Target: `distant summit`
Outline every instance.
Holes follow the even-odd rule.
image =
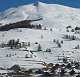
[[[27,5],[20,6],[16,8],[11,8],[7,10],[3,11],[5,12],[0,13],[0,26],[7,25],[5,24],[10,24],[23,21],[26,20],[30,20],[41,19],[41,18],[44,20],[42,20],[37,21],[30,23],[34,25],[41,24],[44,26],[57,28],[61,28],[61,29],[65,27],[70,25],[71,26],[75,27],[76,25],[79,26],[80,24],[80,10],[78,9],[69,7],[56,4],[47,4],[42,2],[39,2],[35,3]]]

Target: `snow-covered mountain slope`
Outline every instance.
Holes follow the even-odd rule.
[[[6,68],[10,67],[15,64],[20,64],[18,65],[23,66],[27,68],[40,67],[38,66],[40,65],[42,67],[42,64],[36,63],[42,61],[48,63],[58,63],[58,56],[62,56],[69,57],[73,60],[79,60],[80,62],[80,55],[79,57],[80,51],[80,47],[77,49],[73,49],[78,45],[80,45],[80,39],[80,34],[75,34],[75,30],[74,32],[66,32],[66,30],[62,28],[65,28],[67,26],[72,26],[72,29],[75,26],[79,26],[80,24],[79,19],[80,21],[80,9],[77,9],[64,6],[55,4],[47,4],[39,2],[39,4],[35,6],[33,4],[21,6],[16,8],[13,8],[9,9],[2,13],[0,13],[0,23],[4,24],[15,23],[19,21],[26,20],[31,20],[39,18],[37,17],[41,17],[44,19],[42,20],[33,22],[32,24],[42,24],[43,26],[48,26],[47,30],[42,30],[44,29],[39,30],[35,29],[14,29],[7,31],[0,31],[0,44],[2,45],[4,42],[5,44],[9,42],[9,40],[13,39],[18,40],[16,39],[20,39],[20,42],[30,42],[31,47],[27,47],[28,51],[29,50],[37,51],[37,46],[34,44],[37,42],[41,45],[42,49],[42,51],[40,52],[33,52],[32,56],[34,57],[31,58],[25,58],[25,56],[28,52],[23,50],[15,49],[10,49],[10,47],[8,48],[9,47],[0,48],[0,67],[6,67]],[[65,35],[69,35],[74,36],[73,35],[79,38],[78,40],[68,40],[71,39],[70,36],[69,37],[69,39],[64,39],[63,36]],[[62,43],[60,48],[59,48],[57,43],[54,42],[54,40],[61,43],[61,41],[63,41],[63,45]],[[44,51],[48,48],[52,49],[51,50],[51,52],[46,52]],[[9,57],[6,56],[9,55],[11,54],[11,56]],[[36,54],[36,57],[33,56]],[[58,29],[59,27],[59,30],[56,30]],[[39,65],[37,65],[35,64],[39,64]],[[49,28],[52,27],[54,28]],[[46,27],[42,27],[44,28]],[[56,27],[57,29],[55,29]],[[16,52],[16,56],[15,54]]]
[[[40,2],[39,1],[38,5],[34,6],[34,4],[32,4],[20,6],[16,8],[11,8],[1,13],[0,14],[0,24],[1,22],[4,26],[4,24],[13,23],[19,21],[25,20],[28,19],[28,20],[31,19],[37,19],[39,16],[44,18],[43,19],[43,20],[35,22],[32,23],[35,24],[43,24],[45,26],[53,27],[57,28],[61,28],[69,25],[73,26],[73,27],[77,25],[78,27],[80,24],[79,20],[80,22],[80,9],[77,9],[69,7],[56,4],[48,4]]]
[[[36,11],[35,7],[31,4],[32,5],[26,5],[15,8],[11,8],[7,10],[0,14],[0,22],[4,24],[13,23],[24,20],[29,19],[33,19],[31,18],[33,15],[33,18],[36,17]]]
[[[80,35],[79,34],[75,34],[72,32],[57,31],[57,30],[50,31],[49,29],[47,30],[42,30],[28,29],[22,28],[24,29],[18,28],[20,29],[14,29],[7,31],[0,32],[0,44],[2,43],[6,43],[4,44],[8,43],[9,40],[13,39],[18,40],[16,39],[20,39],[20,42],[30,42],[30,47],[25,46],[27,47],[26,48],[30,51],[30,50],[35,51],[37,52],[33,52],[32,57],[33,58],[25,58],[26,53],[27,54],[29,55],[28,51],[24,51],[25,47],[24,49],[10,49],[10,47],[6,47],[2,48],[0,46],[0,67],[1,67],[5,68],[4,67],[8,68],[16,64],[18,64],[23,67],[31,69],[29,68],[38,68],[38,66],[40,66],[39,68],[43,67],[42,66],[42,64],[38,64],[39,62],[54,63],[52,64],[59,63],[63,60],[59,61],[58,58],[59,55],[60,57],[60,58],[64,56],[65,57],[69,57],[71,61],[72,60],[76,61],[79,60],[80,62],[80,55],[79,57],[80,52],[80,48],[78,49],[73,49],[78,45],[80,45],[80,40],[66,40],[62,38],[64,34],[65,35],[66,34],[78,36],[76,37],[80,38]],[[54,38],[57,41],[61,42],[62,40],[63,42],[63,44],[61,44],[61,48],[57,47],[59,46],[54,42]],[[37,51],[38,45],[35,44],[37,41],[41,46],[42,51],[38,52]],[[46,52],[44,51],[48,48],[52,49],[51,50],[51,52]],[[11,56],[9,57],[5,56],[9,54],[10,55],[11,53]],[[33,56],[36,55],[36,57]],[[16,52],[16,56],[15,54]]]

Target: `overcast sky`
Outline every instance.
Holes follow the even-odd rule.
[[[21,5],[28,4],[38,1],[36,0],[0,0],[0,11],[3,11],[9,8],[14,7],[20,6]],[[58,4],[72,7],[76,8],[80,8],[80,0],[39,0],[39,1],[47,3],[54,3]]]

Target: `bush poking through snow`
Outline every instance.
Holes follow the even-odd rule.
[[[17,72],[21,71],[21,69],[19,65],[15,65],[11,67],[10,70],[15,70],[13,71]]]
[[[72,40],[80,40],[79,38],[73,35],[65,35],[61,38],[65,39]]]
[[[74,69],[73,69],[69,72],[70,74],[71,75],[73,76],[75,73]]]
[[[47,47],[46,52],[51,52],[51,50],[52,49],[48,48]]]
[[[61,44],[59,43],[57,44],[59,48],[61,48]]]
[[[40,44],[39,43],[37,51],[42,51],[42,48]]]
[[[19,39],[16,40],[12,39],[13,40],[9,40],[8,44],[7,42],[8,47],[12,48],[10,49],[17,48],[17,49],[21,48],[21,43],[19,43]]]

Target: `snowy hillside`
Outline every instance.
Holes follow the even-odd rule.
[[[20,66],[22,68],[28,69],[37,68],[43,68],[43,63],[52,63],[54,64],[59,63],[63,63],[62,60],[64,57],[68,58],[69,61],[80,61],[80,28],[76,29],[75,26],[80,27],[80,9],[77,9],[60,5],[54,4],[47,4],[40,2],[34,6],[34,4],[32,4],[20,6],[16,8],[12,8],[5,11],[1,13],[0,14],[0,26],[2,26],[6,24],[13,23],[17,23],[18,21],[27,20],[35,20],[39,18],[39,17],[43,18],[43,20],[35,21],[30,24],[32,24],[36,25],[37,24],[41,24],[42,28],[39,29],[35,28],[33,29],[32,27],[31,29],[27,28],[17,28],[6,31],[0,31],[0,67],[6,69],[11,67],[16,64]]]
[[[48,30],[50,29],[46,30],[42,30],[30,29],[26,29],[22,28],[24,29],[14,29],[7,31],[0,32],[0,44],[3,43],[7,44],[9,40],[13,39],[18,40],[16,39],[20,39],[20,42],[30,42],[30,47],[28,47],[26,46],[27,49],[32,51],[36,51],[37,52],[33,52],[33,54],[31,54],[33,57],[31,58],[25,58],[25,55],[28,53],[29,54],[26,50],[25,52],[24,49],[12,49],[5,47],[7,48],[0,48],[0,62],[1,60],[0,66],[4,68],[4,67],[6,68],[10,67],[15,64],[18,64],[23,67],[26,67],[26,69],[31,68],[35,68],[33,67],[37,68],[38,66],[42,67],[41,64],[40,64],[36,66],[37,63],[41,61],[42,62],[50,63],[54,63],[54,64],[59,62],[58,60],[58,56],[63,56],[68,57],[72,60],[79,60],[80,58],[78,55],[79,55],[80,51],[79,51],[80,49],[74,49],[80,42],[79,40],[66,40],[62,38],[64,34],[65,36],[66,34],[70,35],[74,35],[78,37],[79,39],[80,37],[80,35],[76,34],[75,34],[71,32],[68,33],[63,30],[64,31],[59,31],[55,29],[53,29],[53,31]],[[38,52],[37,51],[37,49],[38,45],[34,43],[38,42],[41,46],[42,51]],[[59,48],[57,43],[55,42],[54,43],[54,38],[55,40],[56,41],[58,40],[60,44],[60,41],[63,41],[63,45],[62,43],[60,48]],[[51,50],[51,52],[46,52],[44,51],[48,48],[52,49]],[[11,56],[7,57],[6,56],[7,54],[11,54]],[[29,66],[28,62],[29,64],[31,59],[31,66],[30,64]],[[34,59],[36,62],[34,63]],[[34,56],[35,54],[37,57]],[[35,64],[33,65],[32,65],[33,63]],[[15,54],[16,52],[16,56]],[[64,56],[63,54],[64,52]],[[29,63],[28,61],[29,59]]]
[[[41,21],[35,22],[32,24],[40,24],[40,23],[44,25],[45,26],[53,27],[57,28],[61,28],[65,26],[71,25],[73,26],[77,26],[75,25],[79,26],[80,22],[79,23],[80,19],[80,9],[77,9],[65,6],[54,4],[48,4],[40,2],[39,1],[38,5],[34,6],[34,4],[32,4],[20,6],[16,8],[11,8],[1,13],[0,14],[0,23],[4,25],[4,24],[13,23],[19,21],[25,20],[28,19],[28,20],[31,19],[36,19],[40,16],[44,19]]]

